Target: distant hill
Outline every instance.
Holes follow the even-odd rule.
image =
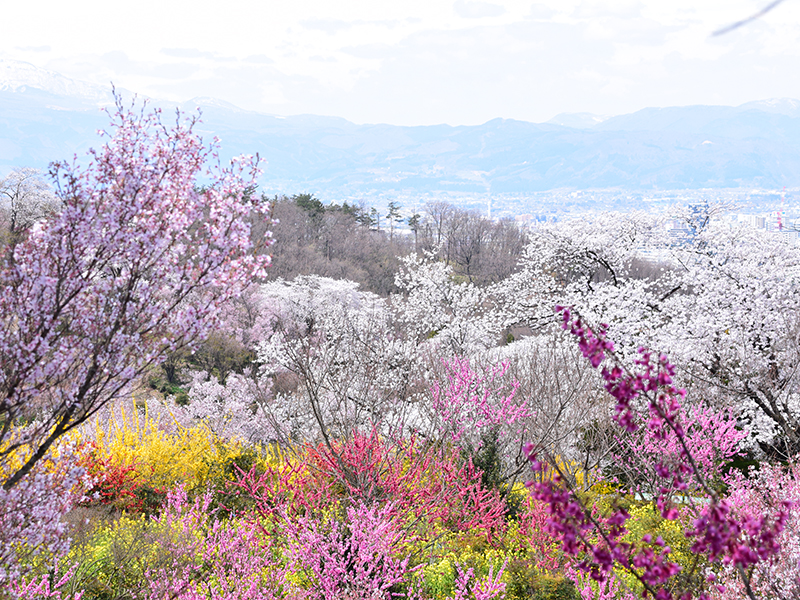
[[[800,187],[800,101],[791,99],[756,101],[738,107],[698,106],[645,109],[634,113],[606,118],[584,113],[559,115],[546,124],[497,119],[478,126],[429,126],[357,125],[340,118],[308,115],[281,117],[246,111],[218,100],[203,98],[182,104],[185,111],[200,106],[203,113],[202,135],[216,135],[222,140],[223,157],[257,152],[268,161],[264,177],[270,188],[288,191],[324,189],[348,195],[377,191],[431,191],[519,193],[565,188],[681,189],[739,187]],[[108,122],[98,107],[110,104],[110,91],[14,61],[0,61],[0,171],[21,165],[45,168],[51,160],[68,159],[98,142],[96,131]]]

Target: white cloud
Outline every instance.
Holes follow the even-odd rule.
[[[308,19],[305,19],[300,22],[300,25],[311,30],[318,30],[328,34],[333,35],[342,31],[349,30],[353,25],[352,23],[336,19],[323,19],[312,18]]]
[[[478,19],[503,15],[506,11],[504,7],[500,5],[476,0],[456,0],[453,6],[455,13],[462,18]]]

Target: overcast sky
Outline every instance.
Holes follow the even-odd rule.
[[[777,97],[800,98],[800,0],[787,0],[761,19],[721,37],[711,37],[711,32],[762,9],[770,0],[548,0],[541,2],[506,0],[268,0],[260,2],[229,0],[137,0],[129,3],[104,0],[21,0],[4,4],[0,57],[26,61],[77,79],[118,86],[158,98],[183,101],[198,96],[212,96],[251,110],[283,115],[307,113],[340,116],[358,123],[427,124],[478,124],[497,117],[542,122],[561,112],[586,112],[609,115],[631,112],[645,107],[702,104],[736,105],[753,100]]]

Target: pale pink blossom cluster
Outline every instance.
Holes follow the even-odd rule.
[[[596,581],[584,572],[569,565],[565,570],[565,575],[573,581],[578,592],[582,600],[636,600],[637,595],[633,594],[617,576],[613,572],[609,573],[604,581]]]
[[[271,399],[271,380],[265,377],[253,377],[250,373],[243,375],[234,373],[229,375],[224,385],[215,377],[203,371],[190,372],[189,393],[189,403],[185,406],[172,406],[171,413],[183,426],[192,426],[200,422],[204,423],[213,433],[223,439],[234,439],[252,443],[265,443],[277,438],[276,432],[280,429],[273,412],[267,409]]]

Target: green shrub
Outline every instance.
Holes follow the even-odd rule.
[[[553,575],[544,573],[529,561],[522,559],[513,559],[507,564],[506,572],[508,579],[506,590],[506,600],[580,600],[580,596],[572,581],[560,575]]]

